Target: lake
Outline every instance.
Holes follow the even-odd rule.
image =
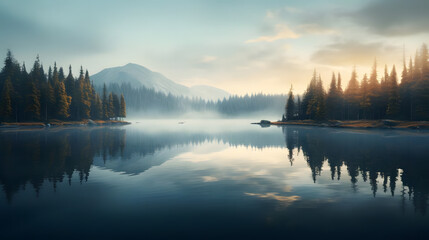
[[[0,239],[109,239],[113,238],[172,239],[282,239],[307,238],[330,239],[334,238],[363,239],[412,238],[429,234],[428,198],[429,194],[429,131],[359,130],[294,126],[262,128],[258,125],[249,124],[252,120],[184,120],[183,125],[174,120],[145,120],[121,127],[101,127],[61,128],[33,130],[1,130],[0,140]]]

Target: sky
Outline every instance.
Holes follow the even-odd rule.
[[[233,94],[260,93],[287,93],[292,85],[295,92],[301,93],[305,90],[315,68],[327,87],[333,72],[342,74],[344,89],[355,65],[360,79],[370,71],[373,62],[377,58],[378,72],[382,73],[385,63],[390,68],[394,63],[402,71],[403,54],[407,58],[414,57],[415,51],[429,39],[428,15],[429,1],[425,0],[308,0],[304,1],[272,0],[180,0],[113,1],[91,0],[58,1],[51,0],[29,1],[19,0],[0,0],[0,52],[5,57],[9,48],[20,63],[25,62],[29,70],[38,53],[45,68],[56,61],[58,66],[72,65],[74,74],[78,73],[80,66],[94,74],[108,67],[121,66],[131,62],[142,65],[184,85],[208,85],[221,88]]]

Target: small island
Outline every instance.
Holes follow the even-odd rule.
[[[381,129],[418,129],[425,130],[429,129],[429,121],[406,121],[383,119],[385,120],[344,120],[346,121],[332,120],[319,121],[313,120],[301,120],[279,121],[274,121],[262,120],[257,123],[251,123],[254,124],[258,124],[262,126],[268,126],[272,125],[281,126],[287,125],[308,126],[328,127],[343,128],[361,128],[370,129],[374,128]]]

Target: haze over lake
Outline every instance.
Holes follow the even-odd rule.
[[[349,238],[384,238],[413,237],[428,233],[429,220],[427,210],[429,191],[428,135],[425,131],[361,130],[289,126],[262,128],[248,119],[218,120],[184,120],[183,125],[177,120],[142,120],[123,127],[93,127],[44,129],[32,131],[22,130],[4,130],[0,132],[0,213],[0,229],[4,239],[81,238],[84,231],[84,238],[119,238],[128,237],[173,239],[177,238],[194,239],[244,238],[273,239],[291,237],[335,238],[342,236]]]

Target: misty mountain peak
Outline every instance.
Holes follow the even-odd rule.
[[[177,96],[198,97],[209,100],[214,100],[221,99],[230,95],[229,93],[221,89],[205,85],[201,85],[194,87],[188,87],[173,81],[169,79],[160,73],[154,72],[147,68],[138,64],[132,63],[125,64],[127,65],[117,67],[107,68],[91,76],[94,85],[110,84],[117,83],[117,84],[128,83],[133,87],[137,88],[143,86],[150,89],[167,94],[170,93]]]

